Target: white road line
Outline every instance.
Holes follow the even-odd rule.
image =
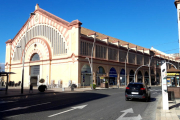
[[[57,113],[49,116],[47,117],[52,117],[57,115],[65,113],[76,109],[82,109],[88,105],[80,105],[82,106],[71,107],[73,108],[59,113]]]
[[[6,110],[2,111],[0,111],[1,112],[13,111],[14,110],[26,109],[30,107],[37,106],[45,104],[48,104],[52,102],[46,102],[48,103],[43,103],[29,106],[22,107],[18,107]]]
[[[55,114],[54,114],[47,117],[52,117],[63,113],[67,113],[66,112],[74,110],[75,109],[71,109],[66,111],[65,111]]]
[[[0,101],[0,104],[12,102],[17,102],[15,101]]]

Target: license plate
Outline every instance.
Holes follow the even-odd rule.
[[[137,92],[131,92],[131,94],[140,94]]]

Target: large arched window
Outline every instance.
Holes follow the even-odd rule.
[[[30,61],[36,61],[40,60],[39,56],[36,52],[32,57]]]

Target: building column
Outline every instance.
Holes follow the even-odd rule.
[[[145,78],[144,74],[145,74],[143,69],[142,71],[142,82],[145,83]]]
[[[120,86],[120,73],[117,73],[117,85]]]
[[[96,80],[97,73],[95,71],[93,76],[94,78],[94,79],[93,83],[96,84],[97,82],[96,83],[97,79]]]
[[[127,75],[127,80],[126,78],[127,82],[127,86],[129,83],[129,70],[128,68],[126,73]]]

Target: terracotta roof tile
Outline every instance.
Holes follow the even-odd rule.
[[[131,46],[137,46],[138,48],[142,48],[142,49],[145,47],[138,46],[134,44],[130,43],[127,42],[113,37],[100,33],[86,28],[82,27],[81,28],[81,34],[86,35],[93,34],[91,33],[97,32],[95,33],[99,36],[96,38],[100,39],[104,39],[105,37],[109,37],[109,42],[113,43],[119,41],[120,41],[121,46],[122,45],[127,44],[125,45],[129,44]]]
[[[10,39],[5,42],[7,44],[8,43],[12,43],[12,39]]]

